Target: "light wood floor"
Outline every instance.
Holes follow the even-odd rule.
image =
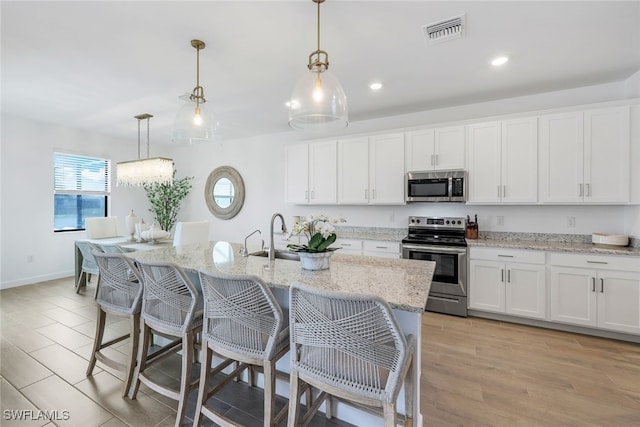
[[[423,317],[421,403],[425,426],[640,426],[640,345],[476,318],[460,318],[426,312]],[[55,421],[59,426],[172,426],[175,419],[175,403],[142,386],[137,401],[121,398],[122,375],[99,365],[88,379],[85,373],[95,327],[94,281],[79,295],[74,294],[73,279],[64,279],[0,291],[0,418],[1,426],[55,426],[45,420],[13,421],[6,419],[4,410],[70,410],[70,419]],[[219,406],[244,425],[260,425],[262,392],[247,387],[228,391],[220,399]],[[180,362],[167,359],[167,366],[159,368],[159,374],[175,380]],[[127,331],[127,321],[108,321],[107,329],[109,338]],[[311,425],[341,425],[317,416]],[[126,341],[116,350],[124,357],[127,350]]]
[[[624,342],[476,318],[459,318],[425,312],[423,319],[421,406],[426,426],[640,426],[640,345]]]

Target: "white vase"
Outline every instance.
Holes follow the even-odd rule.
[[[129,236],[129,241],[133,241],[134,240],[134,236],[136,232],[136,224],[138,221],[138,217],[135,215],[133,209],[130,214],[125,217],[125,223]]]
[[[314,271],[328,269],[330,266],[330,258],[333,253],[331,250],[327,252],[319,252],[315,253],[303,252],[299,252],[301,268],[307,270],[312,270]]]

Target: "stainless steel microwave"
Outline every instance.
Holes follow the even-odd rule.
[[[467,196],[467,172],[462,170],[444,170],[442,171],[426,171],[408,172],[406,175],[406,185],[405,189],[407,202],[466,202]]]

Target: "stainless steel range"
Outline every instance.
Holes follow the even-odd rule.
[[[402,258],[409,259],[435,261],[436,265],[427,305],[425,310],[466,317],[467,313],[467,246],[465,238],[466,218],[456,217],[423,217],[411,216],[409,220],[408,229],[409,235],[402,240]]]

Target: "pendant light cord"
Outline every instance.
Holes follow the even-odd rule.
[[[149,149],[150,151],[150,145],[149,140],[150,142],[149,133],[149,129],[150,123],[149,125],[150,119],[151,118],[147,118],[147,159],[148,159],[150,154]]]
[[[320,1],[318,1],[317,4],[317,51],[320,52]]]

